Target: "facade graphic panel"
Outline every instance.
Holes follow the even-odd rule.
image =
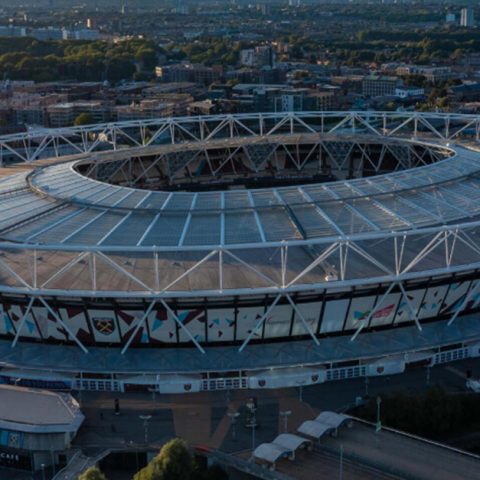
[[[177,326],[175,321],[167,312],[164,308],[153,309],[153,310],[148,317],[148,327],[150,334],[150,338],[152,342],[173,343],[177,343]]]
[[[69,336],[67,331],[56,319],[47,308],[39,306],[33,306],[32,311],[33,315],[36,321],[36,324],[41,334],[43,339],[54,339],[66,341],[68,340]]]
[[[119,309],[117,312],[117,317],[120,329],[120,332],[124,343],[128,341],[133,334],[134,336],[131,344],[149,343],[149,338],[146,318],[138,329],[137,328],[139,324],[142,320],[145,312],[142,310],[127,310]]]
[[[319,317],[321,312],[322,302],[313,302],[311,303],[300,303],[296,305],[297,308],[302,315],[305,321],[312,332],[315,333],[317,332]],[[292,336],[307,335],[309,334],[297,312],[295,312],[293,325],[292,332]]]
[[[402,294],[394,322],[396,324],[404,323],[409,322],[414,320],[414,316],[416,316],[422,304],[423,299],[425,295],[426,289],[419,289],[415,290],[410,290],[406,291],[407,297]]]
[[[21,337],[31,338],[35,338],[39,339],[41,336],[36,324],[33,316],[31,312],[28,313],[22,326],[22,320],[27,309],[27,306],[23,305],[8,305],[8,314],[14,325],[17,333],[21,327],[20,333]]]
[[[419,317],[421,319],[425,318],[434,317],[438,315],[448,288],[448,285],[442,285],[440,286],[430,287],[427,292],[421,306]]]
[[[10,318],[7,312],[4,308],[3,304],[0,304],[0,335],[13,336],[16,334],[15,329],[13,323]]]
[[[367,296],[365,297],[360,297],[352,299],[352,302],[348,314],[347,321],[345,326],[345,330],[356,330],[364,323],[367,321],[375,302],[376,296]]]
[[[206,337],[206,320],[207,318],[205,309],[201,308],[199,309],[183,310],[179,310],[177,314],[179,321],[185,326],[196,341],[200,342],[204,342]],[[182,328],[178,328],[179,342],[190,342],[191,340],[187,333]]]
[[[451,284],[447,294],[440,310],[440,314],[452,314],[458,310],[462,305],[469,290],[471,283],[470,281],[466,281],[462,282],[456,282]]]
[[[337,332],[342,330],[349,303],[349,299],[343,299],[339,300],[331,300],[326,302],[321,325],[320,333],[326,333]]]
[[[210,343],[230,341],[234,341],[235,327],[235,312],[234,308],[226,308],[224,309],[208,309],[208,342]]]
[[[474,292],[469,294],[469,298],[463,310],[465,311],[469,311],[480,307],[480,287],[478,287],[478,282],[479,284],[480,280],[474,280],[471,285],[470,290],[470,292]]]
[[[260,307],[251,307],[239,308],[237,319],[237,332],[236,339],[241,341],[245,339],[254,331],[252,339],[261,339],[263,334],[263,326],[257,329],[254,328],[260,320],[264,314],[264,306]]]
[[[371,318],[369,327],[376,327],[388,325],[392,323],[395,315],[398,303],[400,299],[401,295],[400,293],[391,293],[385,297],[381,305],[380,304],[371,317]]]
[[[265,321],[264,338],[288,337],[290,333],[292,318],[293,309],[290,304],[286,305],[278,305],[270,312]]]
[[[73,307],[60,308],[58,311],[61,319],[69,328],[73,335],[75,335],[81,342],[90,343],[94,343],[94,338],[88,322],[85,310],[81,307]]]
[[[102,343],[120,343],[121,339],[120,333],[117,324],[116,316],[114,310],[106,310],[89,309],[88,314],[95,341]]]

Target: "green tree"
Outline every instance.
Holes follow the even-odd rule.
[[[140,47],[135,54],[135,60],[142,63],[145,69],[154,69],[157,63],[157,56],[156,52],[152,48]]]
[[[157,456],[144,468],[134,476],[134,480],[190,480],[193,473],[193,464],[191,456],[184,441],[180,439],[174,439],[164,445]]]
[[[78,477],[78,480],[107,480],[104,474],[96,467],[90,467],[83,473]]]
[[[77,126],[88,125],[94,123],[94,120],[91,114],[85,112],[80,114],[76,117],[74,121],[74,125]]]

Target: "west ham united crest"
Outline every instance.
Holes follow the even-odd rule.
[[[103,317],[99,318],[94,318],[92,319],[95,329],[99,332],[104,335],[109,335],[113,333],[115,329],[114,320],[111,318],[106,318]]]

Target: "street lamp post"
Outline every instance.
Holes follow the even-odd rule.
[[[281,411],[279,412],[280,416],[284,418],[284,432],[287,433],[288,431],[288,418],[292,413],[292,411],[291,410],[287,410],[285,411]]]
[[[52,465],[52,475],[55,476],[56,472],[55,455],[53,450],[50,450],[51,461]]]
[[[237,419],[240,415],[240,413],[238,412],[228,412],[227,414],[229,417],[231,421],[232,433],[232,440],[235,441],[236,441],[236,425]]]
[[[144,431],[144,440],[145,444],[148,444],[148,424],[149,420],[153,417],[150,415],[140,415],[139,418],[143,421]]]
[[[340,463],[339,476],[339,480],[343,480],[343,458],[344,448],[342,443],[340,446]]]
[[[253,422],[252,423],[251,427],[252,429],[252,453],[255,449],[255,436],[256,420]]]
[[[43,462],[41,465],[42,476],[42,480],[46,480],[45,471],[45,465]]]
[[[299,387],[299,400],[302,404],[303,402],[303,385],[305,384],[305,380],[300,380],[302,381],[296,381],[296,383]]]
[[[248,400],[246,405],[247,409],[247,422],[246,426],[252,428],[252,453],[255,449],[255,429],[257,425],[256,414],[257,408],[257,404],[256,399],[253,397]]]
[[[381,426],[380,412],[380,408],[382,400],[380,396],[377,396],[376,400],[377,408],[377,417],[376,428],[376,432],[378,432],[381,430],[382,424]]]

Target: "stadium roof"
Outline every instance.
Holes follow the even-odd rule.
[[[480,267],[480,165],[476,148],[463,144],[460,135],[480,127],[476,117],[436,115],[434,119],[417,113],[393,114],[370,112],[312,112],[296,114],[261,114],[154,120],[44,131],[0,137],[1,154],[23,159],[31,167],[20,173],[0,179],[0,265],[2,290],[54,295],[97,296],[142,297],[265,294],[332,287],[332,282],[341,287],[416,279],[444,273],[470,272]],[[346,161],[352,141],[360,147],[371,142],[397,152],[398,167],[407,169],[381,175],[326,183],[224,191],[153,191],[110,184],[87,177],[80,170],[89,164],[106,166],[132,158],[154,155],[172,156],[168,165],[181,170],[201,148],[243,148],[260,155],[270,145],[296,146],[304,142],[324,142],[324,148],[336,146],[331,162]],[[186,137],[162,138],[161,143],[140,144],[137,139],[155,124],[158,130],[148,132],[153,139],[176,129]],[[402,164],[402,156],[417,155],[416,147],[429,151],[431,163],[419,161]],[[411,130],[403,132],[404,125],[416,125],[414,132],[425,136],[424,140],[412,140]],[[319,122],[328,122],[332,129],[326,133],[318,133]],[[271,122],[268,134],[264,133],[266,119]],[[208,137],[196,137],[210,127]]]
[[[111,185],[88,178],[76,172],[73,161],[46,167],[29,175],[24,173],[0,182],[0,231],[3,237],[17,241],[33,243],[144,247],[204,246],[278,242],[405,230],[454,222],[478,215],[480,211],[479,167],[476,153],[456,146],[456,155],[428,166],[375,177],[300,186],[211,192],[173,192],[151,191]]]

